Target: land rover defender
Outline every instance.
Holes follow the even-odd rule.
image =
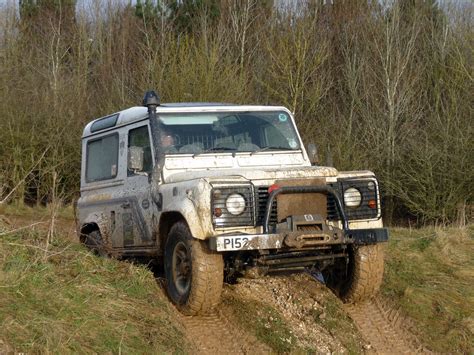
[[[121,257],[151,257],[163,264],[169,297],[183,313],[192,315],[210,312],[219,302],[223,282],[246,274],[255,276],[273,272],[312,270],[323,276],[325,283],[346,302],[356,302],[372,297],[380,285],[383,273],[383,251],[381,243],[388,240],[388,231],[382,225],[379,184],[371,171],[342,172],[316,164],[314,144],[305,149],[290,111],[283,107],[196,103],[160,104],[158,96],[152,91],[146,93],[142,106],[134,107],[95,120],[86,125],[82,139],[81,195],[77,203],[77,228],[80,241],[99,255]]]

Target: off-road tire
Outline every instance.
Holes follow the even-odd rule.
[[[328,286],[334,290],[344,303],[356,303],[370,299],[378,293],[383,278],[384,266],[384,245],[379,243],[379,244],[359,246],[355,246],[350,249],[349,263],[343,276],[341,272],[331,274],[328,281]]]
[[[206,314],[211,312],[219,303],[223,285],[224,269],[224,265],[222,255],[209,251],[204,242],[193,238],[189,229],[185,222],[180,221],[173,225],[168,235],[164,253],[164,267],[168,294],[171,300],[183,314],[188,315]],[[184,290],[173,275],[177,272],[173,270],[176,265],[172,255],[178,250],[183,253],[185,248],[189,262],[190,285]]]
[[[107,249],[103,241],[103,239],[99,230],[94,230],[86,235],[84,243],[90,251],[96,255],[103,257],[109,257],[109,252],[108,254]]]

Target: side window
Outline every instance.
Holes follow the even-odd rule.
[[[153,163],[150,142],[149,135],[148,126],[141,126],[143,127],[136,128],[129,131],[128,138],[128,148],[133,147],[139,147],[143,149],[143,171],[148,173],[152,171]],[[128,175],[133,175],[133,173],[128,168]]]
[[[115,178],[117,176],[118,166],[118,155],[119,139],[118,134],[111,135],[92,140],[87,143],[86,179],[87,182],[97,181]]]

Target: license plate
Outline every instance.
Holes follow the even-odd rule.
[[[241,249],[253,249],[249,244],[251,243],[250,242],[253,238],[249,236],[232,236],[228,237],[222,237],[218,238],[217,246],[217,250],[220,251],[243,250]]]

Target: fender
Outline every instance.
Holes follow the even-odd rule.
[[[111,234],[109,229],[110,223],[109,218],[105,214],[98,212],[88,213],[85,218],[79,218],[80,222],[81,222],[80,229],[77,230],[78,237],[81,238],[81,230],[85,227],[90,224],[96,224],[99,228],[103,241],[107,250],[113,250],[112,247]]]
[[[210,212],[211,200],[210,202],[211,186],[203,178],[189,181],[177,183],[166,184],[160,185],[159,192],[162,196],[162,203],[163,207],[161,212],[178,212],[183,216],[187,223],[193,236],[198,239],[204,240],[213,234],[211,211]]]

